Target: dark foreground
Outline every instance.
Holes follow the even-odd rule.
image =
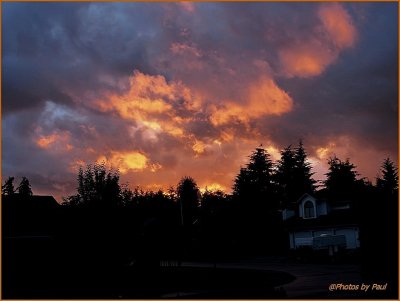
[[[280,271],[260,270],[245,267],[235,268],[230,267],[196,266],[137,267],[133,264],[122,266],[106,266],[100,261],[96,262],[72,262],[53,256],[51,252],[51,243],[49,240],[48,248],[37,249],[38,252],[32,252],[35,244],[30,243],[26,253],[21,247],[22,242],[12,242],[17,247],[13,255],[7,254],[9,260],[3,265],[3,299],[93,299],[116,299],[120,298],[133,299],[183,298],[188,299],[204,298],[253,299],[285,298],[286,294],[281,286],[291,282],[296,278],[288,273]],[[42,238],[41,246],[46,244],[46,239]],[[35,241],[41,239],[35,237]],[[79,248],[75,252],[80,253]]]
[[[79,245],[65,250],[53,238],[43,237],[3,238],[3,252],[2,299],[158,299],[162,298],[181,299],[279,299],[283,298],[298,299],[385,299],[397,294],[396,287],[391,284],[383,291],[341,290],[329,290],[329,285],[338,283],[359,285],[363,284],[372,285],[378,281],[363,278],[361,266],[355,263],[319,262],[300,262],[281,256],[274,257],[270,256],[246,258],[213,262],[183,261],[180,266],[161,266],[152,261],[142,266],[136,265],[134,261],[128,262],[111,262],[103,259],[104,252],[87,254]],[[177,264],[177,262],[170,262],[166,264]]]
[[[373,244],[350,257],[336,258],[319,257],[313,252],[296,255],[282,251],[273,253],[270,249],[277,244],[276,240],[269,239],[268,250],[256,243],[268,236],[253,237],[238,244],[234,237],[227,237],[225,232],[206,231],[209,235],[199,236],[199,232],[181,226],[176,217],[164,208],[165,214],[160,217],[149,218],[145,211],[122,208],[111,210],[96,210],[92,208],[68,208],[54,204],[53,209],[44,209],[21,198],[22,207],[18,201],[6,203],[3,198],[2,215],[2,299],[156,299],[160,298],[185,299],[297,299],[301,298],[312,299],[398,299],[397,262],[391,261],[392,270],[387,271],[387,258],[395,259],[395,249],[372,240]],[[388,284],[385,290],[329,290],[330,284],[357,285],[383,285]],[[271,254],[287,254],[291,257],[281,256],[271,257]],[[374,237],[381,237],[382,232],[374,231]]]

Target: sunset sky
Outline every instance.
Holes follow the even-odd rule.
[[[2,74],[3,78],[2,113],[2,177],[15,176],[18,183],[21,176],[28,176],[35,194],[52,194],[58,199],[75,192],[77,170],[80,165],[102,161],[120,170],[122,183],[153,190],[175,186],[183,175],[191,175],[201,188],[220,188],[230,192],[235,175],[246,162],[251,151],[262,143],[274,160],[279,158],[279,151],[290,144],[295,146],[301,138],[313,164],[316,179],[323,179],[327,169],[327,159],[335,154],[342,159],[350,158],[361,175],[374,182],[383,159],[389,156],[397,165],[398,63],[397,3],[180,3],[2,3]]]

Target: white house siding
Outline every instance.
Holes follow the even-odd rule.
[[[326,230],[312,231],[315,233],[313,233],[314,235],[312,236],[317,237],[323,235],[332,235],[334,234],[334,230],[332,229],[324,229]]]
[[[282,216],[283,220],[286,220],[294,216],[295,216],[295,212],[292,210],[284,209],[282,213]]]
[[[303,219],[304,213],[303,215],[303,210],[304,206],[303,208],[303,203],[299,203],[301,204],[297,207],[300,207],[298,209],[299,213],[299,217],[302,217]]]
[[[346,243],[347,249],[355,249],[360,247],[359,236],[358,234],[359,232],[357,227],[353,227],[355,228],[349,228],[337,229],[335,232],[336,235],[345,235],[346,239]]]
[[[308,242],[314,237],[318,237],[322,235],[344,235],[346,239],[346,249],[355,249],[360,247],[358,236],[359,231],[357,227],[350,227],[348,228],[328,228],[323,230],[313,231],[303,231],[293,232],[289,233],[290,248],[294,249],[300,246],[309,245]]]
[[[327,215],[328,211],[327,209],[327,205],[326,202],[319,202],[321,203],[317,204],[317,217],[321,216],[322,215]]]
[[[312,231],[300,231],[298,232],[294,232],[293,234],[293,238],[292,243],[293,241],[294,248],[296,248],[300,246],[312,246],[312,237],[313,239]]]

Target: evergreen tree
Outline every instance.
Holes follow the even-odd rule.
[[[267,151],[259,146],[250,156],[249,161],[246,167],[241,169],[235,180],[233,188],[233,193],[242,203],[246,203],[247,205],[264,203],[271,199],[274,193],[274,188],[272,179],[273,169],[273,164]]]
[[[297,183],[297,187],[295,189],[298,197],[305,193],[313,193],[315,190],[315,185],[316,181],[312,177],[314,173],[310,171],[312,169],[311,165],[307,159],[307,154],[303,146],[302,140],[300,141],[298,146],[295,151],[295,157],[294,155],[295,161],[295,183]]]
[[[235,180],[234,187],[234,202],[235,206],[233,212],[235,239],[240,242],[242,252],[252,252],[249,248],[255,250],[271,251],[275,246],[270,245],[267,240],[262,238],[269,237],[273,240],[278,240],[277,236],[281,229],[279,224],[280,214],[277,210],[279,207],[273,175],[273,164],[267,151],[261,147],[257,147],[252,153],[249,158],[249,162],[246,167],[241,169]]]
[[[327,178],[324,182],[325,187],[329,197],[335,200],[346,198],[351,200],[356,196],[358,183],[359,184],[363,183],[363,180],[357,180],[358,173],[355,171],[356,166],[350,162],[348,158],[346,161],[342,161],[335,156],[335,157],[329,159],[328,163],[329,165],[329,172],[326,174]]]
[[[26,177],[22,177],[22,179],[18,188],[17,189],[19,195],[24,196],[31,196],[32,194],[31,186],[29,181]]]
[[[381,190],[386,192],[390,194],[397,194],[398,186],[398,170],[392,161],[388,158],[386,158],[383,163],[381,168],[381,172],[382,176],[377,178],[377,187]]]
[[[277,166],[275,174],[275,181],[277,185],[277,191],[281,206],[285,206],[286,204],[295,200],[294,194],[296,194],[294,190],[295,186],[295,172],[296,164],[295,153],[290,144],[288,147],[281,151],[281,159],[277,161]]]
[[[281,151],[281,158],[278,162],[275,174],[275,180],[277,184],[277,189],[281,204],[281,206],[285,206],[288,203],[295,201],[305,193],[313,193],[315,190],[315,185],[316,181],[312,178],[311,165],[307,160],[307,154],[300,140],[299,146],[294,150],[289,146]]]
[[[251,185],[254,188],[262,194],[272,191],[272,169],[273,165],[268,152],[264,148],[259,147],[254,151],[250,157],[250,160],[247,166],[247,169]]]
[[[13,195],[15,193],[14,184],[13,186],[14,177],[9,177],[5,182],[3,186],[2,187],[2,194],[5,195]]]
[[[238,198],[242,196],[248,195],[250,192],[250,187],[251,189],[250,182],[250,177],[248,176],[248,172],[247,168],[245,168],[241,167],[239,173],[236,177],[234,182],[233,191],[233,195]]]

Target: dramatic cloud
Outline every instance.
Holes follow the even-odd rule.
[[[256,83],[251,85],[248,89],[248,93],[247,97],[248,101],[242,104],[238,104],[234,102],[226,101],[219,108],[213,105],[213,110],[211,118],[211,122],[216,126],[228,123],[235,119],[246,123],[252,119],[270,115],[281,115],[291,110],[293,102],[290,96],[284,91],[279,88],[272,79],[263,78]]]
[[[384,158],[388,156],[397,161],[398,72],[397,25],[397,7],[394,3],[93,3],[5,3],[2,10],[3,68],[2,122],[3,126],[3,176],[29,176],[35,193],[54,194],[58,200],[76,190],[76,173],[80,165],[104,162],[110,168],[119,169],[122,181],[146,189],[164,189],[177,184],[181,176],[193,176],[202,190],[224,189],[229,192],[239,168],[245,165],[252,150],[262,143],[274,160],[280,159],[280,149],[303,139],[318,179],[323,179],[329,157],[336,155],[355,163],[360,174],[373,181]]]
[[[353,46],[355,42],[356,36],[356,30],[352,23],[352,18],[348,13],[342,6],[337,3],[332,3],[321,6],[318,12],[318,16],[323,24],[325,30],[331,39],[334,44],[337,48],[341,49]]]
[[[309,36],[295,39],[294,44],[284,48],[279,51],[279,56],[286,76],[310,77],[319,75],[331,64],[335,62],[342,50],[352,47],[356,41],[357,33],[356,29],[352,23],[352,18],[340,4],[336,3],[322,4],[318,10],[318,14],[319,20],[322,24],[317,23],[311,30]]]
[[[121,174],[125,174],[131,171],[140,171],[146,168],[150,168],[150,170],[154,172],[158,169],[161,168],[161,164],[149,164],[148,159],[145,155],[137,151],[125,152],[119,152],[111,151],[110,156],[102,156],[97,159],[98,164],[104,163],[108,165],[110,169],[114,169],[119,170]]]

